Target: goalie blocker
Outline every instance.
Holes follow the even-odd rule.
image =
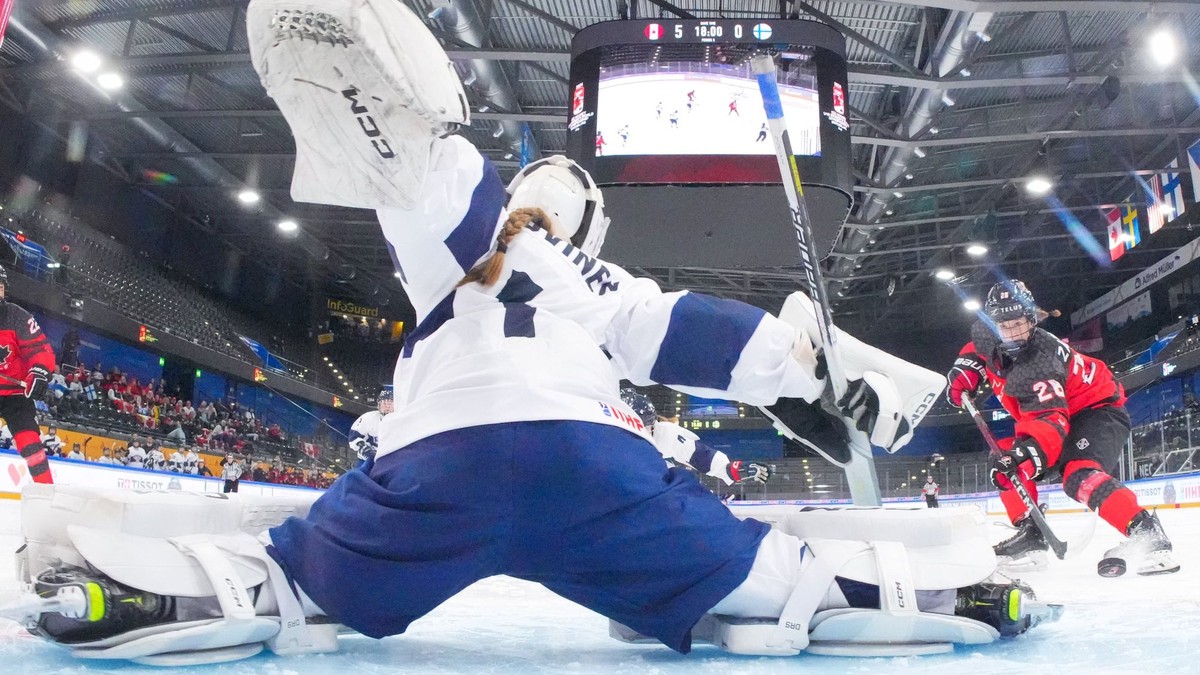
[[[782,399],[775,404],[760,409],[774,422],[774,426],[787,437],[810,448],[838,466],[844,466],[851,461],[849,430],[870,431],[869,443],[893,454],[911,441],[916,427],[931,409],[946,384],[942,375],[908,362],[869,345],[835,327],[839,352],[849,385],[845,396],[839,401],[833,401],[829,386],[818,405],[795,399]],[[795,292],[785,300],[778,317],[808,336],[818,335],[819,319],[816,307],[810,298],[802,292]],[[818,377],[825,377],[818,367]]]
[[[28,487],[22,517],[26,543],[20,551],[20,578],[35,591],[0,613],[23,621],[32,632],[64,645],[78,658],[131,660],[154,665],[185,665],[242,659],[267,648],[281,654],[336,651],[338,629],[289,579],[273,557],[264,530],[291,515],[304,515],[308,500],[155,493],[106,492],[66,486]],[[805,651],[841,655],[887,655],[931,653],[1020,633],[1043,618],[1057,618],[1056,608],[1035,604],[1027,586],[990,580],[996,559],[969,515],[948,512],[863,510],[800,510],[784,507],[752,515],[774,524],[746,581],[720,603],[693,629],[693,638],[739,654],[788,655]],[[614,623],[613,636],[639,642],[638,635]]]

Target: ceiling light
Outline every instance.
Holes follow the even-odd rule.
[[[1178,59],[1180,50],[1178,41],[1174,33],[1167,29],[1160,29],[1151,35],[1149,39],[1149,51],[1155,63],[1162,67],[1170,66]]]
[[[239,192],[237,195],[238,200],[244,204],[251,205],[259,202],[261,197],[256,191],[247,189]]]
[[[955,274],[952,270],[946,268],[942,268],[937,270],[934,274],[935,278],[942,281],[948,281],[954,278]]]
[[[947,92],[943,92],[942,95],[941,100],[944,105],[949,107],[953,107],[956,102],[954,98]]]
[[[939,127],[933,126],[928,129],[928,133],[931,135],[937,135],[940,131]]]
[[[966,249],[967,253],[972,256],[977,257],[985,255],[989,250],[987,246],[976,243],[969,245]]]
[[[905,174],[905,178],[908,180],[913,180],[915,175],[910,172]]]
[[[992,41],[992,36],[988,33],[984,31],[976,31],[976,36],[979,40],[985,43]]]
[[[960,75],[964,77],[969,77],[972,75],[972,71],[968,68],[962,68],[960,71]]]
[[[925,158],[927,154],[925,150],[920,147],[916,147],[913,152],[916,157],[921,158]]]
[[[1026,181],[1025,188],[1031,194],[1040,196],[1049,193],[1053,187],[1053,183],[1049,179],[1044,176],[1033,176]]]
[[[102,88],[109,91],[114,91],[122,88],[124,84],[124,80],[119,74],[111,72],[101,74],[97,78],[97,84]]]
[[[890,216],[894,215],[894,210],[892,209],[888,209],[885,211],[885,215]]]
[[[81,50],[74,55],[71,60],[71,64],[74,69],[80,72],[89,74],[97,71],[102,65],[102,60],[99,55],[92,51],[88,50]]]
[[[288,233],[292,233],[298,231],[298,225],[296,221],[288,219],[290,220],[284,220],[277,223],[277,227],[281,232]]]
[[[973,299],[969,299],[963,302],[963,307],[968,311],[975,312],[980,310],[981,304],[977,300]]]
[[[402,278],[402,274],[398,271],[395,271],[393,275],[395,279],[400,279]]]
[[[896,192],[893,192],[894,197],[899,199],[904,197],[904,193],[899,191],[894,191]]]

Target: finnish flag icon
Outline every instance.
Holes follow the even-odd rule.
[[[770,25],[766,23],[759,23],[753,27],[752,32],[756,39],[761,40],[765,40],[770,38],[772,33],[772,29]]]

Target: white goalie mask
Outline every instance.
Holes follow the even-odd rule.
[[[590,175],[575,162],[561,155],[554,155],[529,164],[517,174],[507,187],[509,198],[507,207],[510,211],[519,208],[540,208],[554,219],[559,229],[576,247],[589,256],[597,257],[603,244],[609,221],[603,214],[603,195]]]

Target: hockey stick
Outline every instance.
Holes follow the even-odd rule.
[[[813,244],[812,224],[788,131],[778,88],[774,58],[768,54],[758,54],[751,58],[751,69],[757,80],[789,208],[791,220],[798,244],[801,266],[804,272],[804,284],[812,301],[819,312],[818,331],[836,403],[845,395],[847,384],[844,367],[837,346],[837,334],[834,328],[828,296]],[[881,506],[881,497],[869,441],[864,443],[851,444],[859,456],[843,467],[846,472],[855,505]]]
[[[1010,482],[1027,509],[1027,512],[1043,535],[1051,549],[1060,560],[1065,558],[1069,545],[1056,537],[1038,506],[1014,470],[1009,476]],[[970,396],[964,394],[962,398],[963,406],[971,416],[981,434],[988,445],[992,455],[1003,454],[996,440],[979,412]]]

